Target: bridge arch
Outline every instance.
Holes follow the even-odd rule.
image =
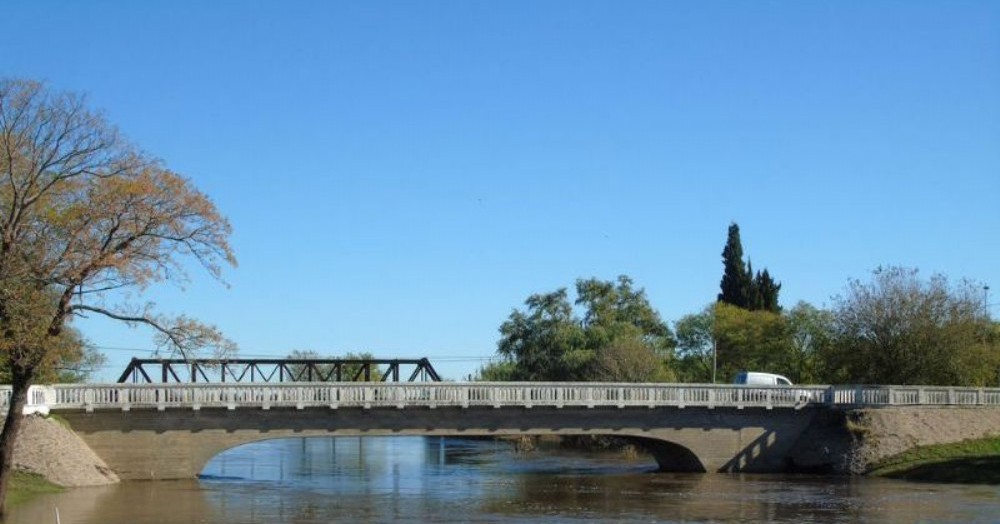
[[[785,456],[813,415],[802,411],[728,410],[697,408],[627,408],[545,407],[525,408],[463,407],[413,408],[279,408],[267,409],[200,409],[64,411],[60,413],[82,439],[123,479],[158,479],[191,478],[197,475],[212,458],[227,449],[249,442],[286,437],[335,436],[441,436],[605,435],[634,439],[651,452],[662,471],[702,472],[784,470]]]
[[[484,430],[463,432],[462,436],[434,431],[393,432],[388,434],[383,432],[339,432],[335,434],[325,431],[289,431],[283,430],[254,434],[230,434],[222,438],[204,435],[200,445],[192,447],[193,454],[189,459],[180,461],[191,472],[185,476],[198,476],[214,460],[224,454],[241,447],[264,442],[295,439],[354,438],[390,438],[394,437],[493,438],[500,436],[543,436],[552,434],[544,431],[499,435],[495,431]],[[559,432],[560,436],[574,437],[579,436],[613,436],[632,443],[644,450],[655,461],[658,471],[683,473],[696,472],[706,472],[706,468],[694,452],[686,446],[670,441],[653,438],[579,430],[579,432]]]
[[[660,471],[684,473],[705,473],[706,469],[701,460],[690,448],[677,443],[666,440],[643,437],[627,437],[627,439],[633,441],[651,454],[658,464]]]

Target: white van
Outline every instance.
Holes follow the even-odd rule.
[[[748,372],[744,371],[737,374],[733,384],[747,386],[769,386],[786,387],[794,385],[788,378],[781,375],[759,372]],[[781,389],[778,393],[778,398],[788,400],[795,400],[797,405],[802,405],[816,399],[813,393],[808,390],[800,389],[791,390],[785,389]]]
[[[759,372],[749,372],[745,371],[737,374],[733,384],[742,385],[757,385],[780,386],[789,386],[793,385],[789,379],[781,375]]]

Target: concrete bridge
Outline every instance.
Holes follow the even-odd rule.
[[[291,383],[283,384],[58,385],[32,387],[26,411],[57,412],[88,445],[123,479],[170,479],[195,477],[212,457],[225,450],[248,442],[285,437],[411,435],[465,436],[556,435],[608,435],[638,440],[652,453],[663,471],[759,472],[784,470],[790,453],[803,438],[815,438],[815,420],[832,409],[900,405],[1000,407],[1000,389],[905,387],[834,387],[822,386],[756,387],[685,384],[518,383]],[[10,395],[0,390],[0,402]]]

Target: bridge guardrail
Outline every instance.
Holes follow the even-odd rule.
[[[1000,388],[965,388],[930,386],[832,386],[832,403],[838,405],[877,406],[904,405],[935,405],[1000,406]]]
[[[31,386],[25,413],[64,409],[113,409],[224,408],[325,407],[329,408],[416,407],[589,407],[675,407],[800,408],[805,406],[864,407],[915,405],[932,406],[1000,406],[1000,388],[962,388],[919,386],[793,386],[789,387],[695,384],[577,383],[483,383],[479,382],[399,383],[323,383],[248,384],[65,384]],[[7,407],[10,397],[10,386],[0,386],[0,407]]]

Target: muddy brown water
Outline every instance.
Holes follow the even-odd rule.
[[[390,438],[314,438],[265,441],[234,448],[214,458],[198,480],[125,483],[109,487],[72,489],[60,494],[43,496],[11,510],[6,522],[30,524],[55,523],[57,510],[61,524],[286,523],[306,524],[336,522],[485,522],[508,523],[533,522],[575,523],[580,522],[662,523],[683,522],[891,523],[929,522],[1000,523],[1000,486],[930,484],[881,479],[808,476],[678,474],[654,473],[655,463],[643,455],[629,461],[622,454],[547,450],[519,454],[506,443],[443,438],[394,437]]]

